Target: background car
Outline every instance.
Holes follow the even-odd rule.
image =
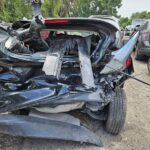
[[[123,31],[123,44],[126,44],[134,33],[142,26],[147,22],[147,19],[133,19],[131,25],[126,26],[124,30]]]
[[[144,25],[139,28],[140,32],[139,38],[137,44],[136,43],[135,54],[135,59],[136,59],[138,60],[142,58],[142,56],[146,56],[150,57],[150,20],[148,20]]]

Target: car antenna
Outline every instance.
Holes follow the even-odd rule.
[[[115,70],[115,71],[125,75],[132,79],[136,80],[137,81],[146,85],[150,86],[150,84],[146,82],[135,77],[131,75],[129,75],[129,74],[119,70],[114,69],[114,68],[109,66],[109,65],[106,66],[109,68]]]
[[[44,0],[31,0],[34,10],[33,13],[34,17],[41,15],[42,17],[42,13],[41,8],[43,2],[44,4]]]

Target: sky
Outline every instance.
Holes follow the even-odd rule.
[[[150,11],[150,0],[123,0],[122,5],[122,7],[118,10],[118,14],[124,17],[129,17],[133,14],[131,13],[145,11]]]

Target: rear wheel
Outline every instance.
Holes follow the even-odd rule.
[[[147,66],[149,74],[150,74],[150,57],[148,60]]]
[[[126,116],[127,104],[127,100],[124,90],[120,88],[117,88],[115,92],[115,96],[113,101],[109,103],[107,110],[107,116],[106,125],[105,123],[106,130],[108,133],[115,134],[115,135],[120,133],[120,132],[124,125]]]

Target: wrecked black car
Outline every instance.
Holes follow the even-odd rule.
[[[120,30],[118,25],[112,17],[103,16],[86,18],[42,19],[37,15],[32,21],[18,22],[13,24],[11,28],[0,27],[0,114],[0,133],[8,134],[13,136],[17,136],[52,139],[67,140],[90,143],[98,145],[102,145],[100,138],[80,123],[80,120],[72,116],[69,112],[76,110],[79,112],[88,114],[92,118],[104,122],[106,131],[113,134],[119,134],[125,122],[127,100],[123,89],[124,83],[128,78],[127,74],[131,74],[133,70],[132,60],[130,56],[138,37],[138,33],[135,34],[125,46],[117,50],[115,45],[116,37],[116,32]]]

